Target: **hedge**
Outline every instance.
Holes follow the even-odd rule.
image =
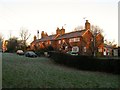
[[[51,51],[49,52],[50,58],[53,58],[51,59],[55,61],[54,62],[63,64],[69,66],[84,70],[98,71],[107,72],[111,73],[120,74],[120,67],[119,69],[120,64],[120,60],[118,59],[113,58],[113,59],[106,57],[105,59],[103,56],[103,58],[88,56],[79,56],[81,55],[77,56],[73,56],[68,54],[66,54],[59,52]]]

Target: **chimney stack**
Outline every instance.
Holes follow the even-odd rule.
[[[48,35],[46,32],[42,31],[41,34],[41,38],[47,37]]]
[[[90,30],[90,24],[87,19],[85,25],[85,30]]]
[[[45,37],[44,36],[44,31],[42,31],[41,34],[41,38]]]
[[[65,34],[65,30],[62,25],[61,33],[62,35]]]
[[[62,35],[65,34],[65,30],[62,26],[62,29],[59,29],[58,26],[56,32],[57,36],[58,34]]]
[[[57,35],[60,34],[60,29],[57,27],[56,33]]]
[[[36,36],[34,36],[34,41],[36,41]]]
[[[45,37],[49,35],[45,32],[44,37],[45,35]]]

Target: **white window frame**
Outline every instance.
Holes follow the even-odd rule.
[[[80,40],[80,38],[71,38],[70,37],[69,42],[79,42]]]
[[[61,44],[61,40],[60,41],[59,39],[58,44]]]
[[[84,52],[87,52],[87,48],[85,46],[84,48]]]
[[[65,50],[69,49],[68,48],[68,46],[65,46]]]
[[[74,46],[73,48],[72,46],[72,52],[79,52],[79,47],[78,46]]]
[[[98,48],[98,52],[102,52],[102,48]]]

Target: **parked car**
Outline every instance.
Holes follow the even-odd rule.
[[[17,50],[16,54],[17,53],[19,55],[24,55],[24,54],[23,50]]]
[[[32,51],[27,51],[25,54],[26,57],[37,57],[37,55]]]
[[[76,52],[69,51],[66,53],[74,56],[77,56],[79,54]]]

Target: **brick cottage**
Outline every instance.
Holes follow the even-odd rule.
[[[90,26],[90,24],[87,19],[85,23],[85,29],[79,31],[75,31],[67,33],[65,33],[65,29],[62,27],[61,29],[57,28],[56,30],[56,34],[52,35],[49,35],[43,31],[41,33],[41,38],[39,39],[36,38],[36,36],[34,36],[34,41],[31,43],[30,48],[31,46],[31,50],[42,49],[49,47],[47,46],[51,46],[56,50],[58,50],[65,53],[69,51],[76,51],[81,55],[86,55],[90,56],[93,55],[94,51],[96,51],[96,54],[100,56],[102,56],[104,51],[104,37],[100,34],[102,33],[98,33],[94,36],[91,31]]]

